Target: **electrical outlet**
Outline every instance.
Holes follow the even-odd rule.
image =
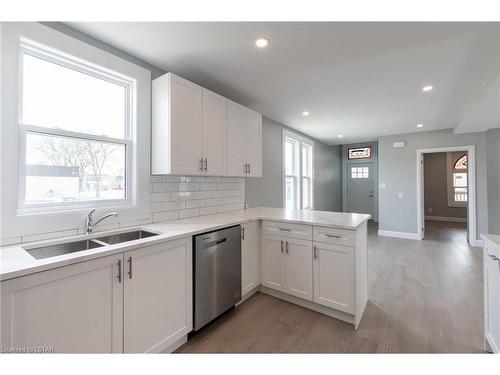
[[[401,199],[405,198],[404,197],[404,196],[403,192],[399,192],[398,194],[398,198]]]

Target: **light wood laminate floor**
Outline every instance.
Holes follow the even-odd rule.
[[[482,258],[481,249],[467,246],[465,224],[442,222],[427,222],[426,240],[420,241],[377,237],[375,224],[369,225],[369,301],[359,328],[356,332],[352,325],[275,298],[259,293],[209,325],[192,338],[177,351],[183,353],[406,353],[483,352],[483,317]]]

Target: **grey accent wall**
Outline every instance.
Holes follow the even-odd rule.
[[[379,208],[378,195],[378,142],[364,142],[366,143],[361,143],[342,145],[342,182],[343,180],[342,189],[342,208],[345,213],[348,209],[347,204],[348,191],[347,190],[347,172],[349,165],[360,163],[365,163],[369,162],[373,163],[373,174],[374,192],[373,190],[374,198],[374,214],[372,219],[376,222],[378,221],[378,212]],[[370,145],[372,148],[372,158],[368,159],[348,160],[348,148],[365,147]]]
[[[476,199],[477,221],[477,236],[488,231],[488,207],[487,184],[486,155],[486,133],[453,134],[451,130],[426,132],[384,137],[380,138],[378,143],[379,171],[379,184],[386,184],[385,188],[379,188],[379,230],[417,233],[416,160],[416,153],[417,149],[476,145]],[[391,143],[404,139],[407,143],[405,148],[394,149]],[[398,192],[403,192],[403,198],[398,198]]]
[[[433,216],[459,218],[467,218],[467,207],[448,207],[448,198],[447,177],[449,169],[447,163],[447,153],[443,153],[432,153],[424,154],[424,195],[425,199],[424,203],[426,216]],[[462,155],[464,153],[453,153],[454,156]],[[432,208],[432,212],[428,211]]]
[[[487,132],[487,157],[488,179],[487,183],[488,199],[488,232],[494,234],[500,234],[500,129],[495,129]]]
[[[341,211],[342,205],[341,151],[339,146],[328,146],[308,136],[269,119],[263,118],[262,154],[263,162],[263,176],[259,178],[246,178],[245,194],[247,203],[252,207],[258,206],[283,207],[283,175],[282,152],[282,134],[284,128],[314,141],[314,210]]]
[[[67,35],[86,43],[124,59],[151,71],[151,78],[154,79],[166,73],[166,72],[127,53],[119,49],[72,28],[64,23],[58,22],[39,22],[42,24]]]

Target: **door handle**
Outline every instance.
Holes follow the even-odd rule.
[[[129,279],[132,279],[132,257],[130,257],[128,259],[129,267],[128,276],[129,274]]]
[[[488,254],[489,257],[494,261],[499,261],[500,259],[500,258],[499,258],[492,254]]]
[[[122,259],[118,260],[118,273],[117,278],[119,283],[123,282],[122,281],[122,260],[120,260]]]
[[[370,191],[369,193],[369,197],[372,198],[373,198],[374,194],[373,195],[373,191]]]
[[[208,167],[208,163],[207,158],[205,158],[204,165],[204,170],[207,171]]]

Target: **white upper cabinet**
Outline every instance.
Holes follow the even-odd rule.
[[[197,175],[201,173],[203,134],[202,114],[203,98],[202,87],[172,74],[166,74],[154,80],[152,86],[153,97],[152,108],[152,174],[159,174]]]
[[[227,139],[227,154],[228,158],[227,163],[227,174],[230,176],[239,176],[241,177],[246,175],[246,142],[245,119],[245,107],[231,101],[228,101],[228,116]]]
[[[227,122],[227,99],[209,90],[203,89],[203,167],[203,171],[205,175],[223,176],[226,175],[226,144]]]
[[[260,114],[231,101],[215,93],[171,73],[167,73],[153,81],[152,88],[153,97],[152,106],[152,174],[232,176],[262,176],[262,119]]]
[[[246,155],[247,171],[247,175],[251,177],[262,177],[262,115],[252,110],[246,109],[245,113],[246,125],[246,129],[245,133],[246,137]]]

